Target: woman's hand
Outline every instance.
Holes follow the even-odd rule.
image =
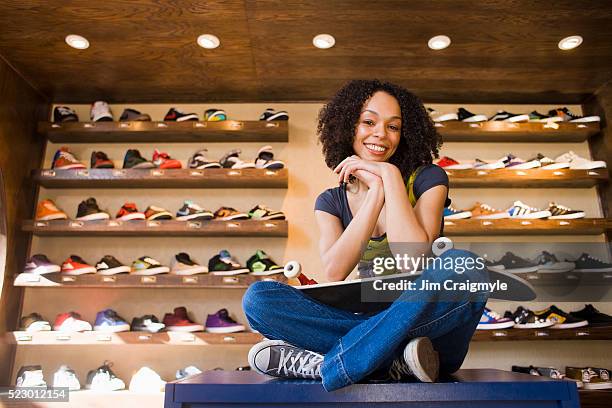
[[[366,171],[376,176],[382,180],[383,172],[385,166],[393,166],[386,162],[377,162],[364,160],[354,154],[341,162],[333,171],[339,175],[339,182],[348,183],[350,175],[354,175],[360,179],[362,179],[355,173],[358,171]],[[362,173],[362,177],[369,177],[363,175]]]
[[[364,170],[357,170],[352,174],[358,179],[366,185],[369,190],[376,189],[383,190],[383,183],[382,178],[368,171]]]

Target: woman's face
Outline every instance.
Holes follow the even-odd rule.
[[[362,109],[356,129],[353,144],[353,149],[356,155],[365,160],[369,160],[382,162],[387,161],[394,154],[400,141],[401,135],[401,110],[398,102],[394,97],[383,91],[378,91],[365,103]]]

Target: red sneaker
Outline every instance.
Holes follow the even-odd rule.
[[[65,260],[61,266],[61,272],[68,275],[79,275],[91,273],[96,273],[96,268],[88,264],[80,257],[75,255],[71,255],[68,259]]]
[[[166,153],[160,152],[155,148],[153,156],[153,162],[158,168],[163,169],[181,169],[182,165],[180,161],[175,159],[170,158],[170,156]]]
[[[442,156],[436,164],[440,167],[448,169],[468,169],[472,168],[472,164],[462,164],[455,160],[449,157],[445,156]]]
[[[126,202],[120,209],[116,215],[116,219],[125,221],[134,220],[145,220],[145,213],[139,212],[135,204],[131,202]]]
[[[178,307],[174,309],[174,313],[166,313],[163,319],[163,323],[165,324],[168,331],[188,332],[204,331],[204,326],[196,323],[190,320],[185,307]]]
[[[103,151],[93,151],[91,156],[90,165],[91,169],[98,168],[114,168],[114,164]]]

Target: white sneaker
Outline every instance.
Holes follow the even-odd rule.
[[[434,122],[442,122],[449,121],[458,120],[458,114],[456,113],[449,113],[441,114],[436,111],[430,108],[429,112],[430,116]]]
[[[489,163],[479,159],[475,159],[473,166],[474,169],[490,170],[495,169],[501,169],[506,167],[506,164],[509,160],[506,155],[505,157],[501,158],[496,161],[491,162]]]
[[[42,368],[40,365],[34,365],[32,366],[22,366],[19,371],[17,376],[16,383],[16,387],[20,388],[23,387],[48,387],[44,379]]]
[[[95,101],[91,106],[90,117],[93,122],[104,121],[113,121],[113,116],[109,106],[107,102],[101,101]]]
[[[543,210],[536,208],[530,207],[518,200],[514,202],[513,206],[508,209],[509,218],[520,219],[537,219],[549,217],[553,214],[548,210]]]
[[[177,380],[180,379],[186,378],[186,377],[202,373],[202,371],[198,368],[192,365],[193,366],[188,366],[183,369],[181,369],[177,370],[175,375]]]
[[[399,380],[406,376],[413,376],[422,382],[435,382],[439,374],[439,358],[438,354],[434,349],[430,339],[426,337],[420,337],[411,340],[406,346],[401,357],[394,360],[389,371],[391,378],[395,380]]]
[[[125,389],[125,383],[114,374],[110,368],[111,364],[106,362],[97,369],[89,371],[87,378],[87,388],[92,390],[105,392]]]
[[[272,150],[272,146],[267,145],[260,148],[257,154],[257,156],[254,162],[255,164],[255,168],[264,169],[280,169],[285,167],[285,163],[282,161],[274,159],[274,155]]]
[[[574,151],[569,151],[555,158],[555,163],[542,167],[544,169],[560,169],[564,168],[577,169],[587,169],[606,168],[606,161],[592,161],[585,158],[578,156]]]
[[[77,313],[73,312],[69,312],[58,316],[55,323],[53,328],[55,331],[68,332],[75,332],[92,331],[93,329],[90,323],[81,319],[81,316]]]
[[[129,386],[129,390],[133,392],[144,393],[163,392],[165,387],[166,383],[155,371],[148,367],[141,367],[132,377]]]
[[[321,374],[320,370],[323,362],[323,355],[294,346],[281,340],[265,340],[254,345],[250,350],[248,356],[248,362],[252,369],[262,374],[274,377],[300,379],[321,380]]]
[[[62,387],[66,387],[71,391],[80,390],[81,386],[75,371],[66,365],[62,365],[54,374],[53,381],[53,388]]]

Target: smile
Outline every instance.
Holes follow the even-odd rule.
[[[373,144],[364,144],[367,149],[374,152],[378,153],[382,153],[386,152],[387,148],[387,147],[382,146]]]

